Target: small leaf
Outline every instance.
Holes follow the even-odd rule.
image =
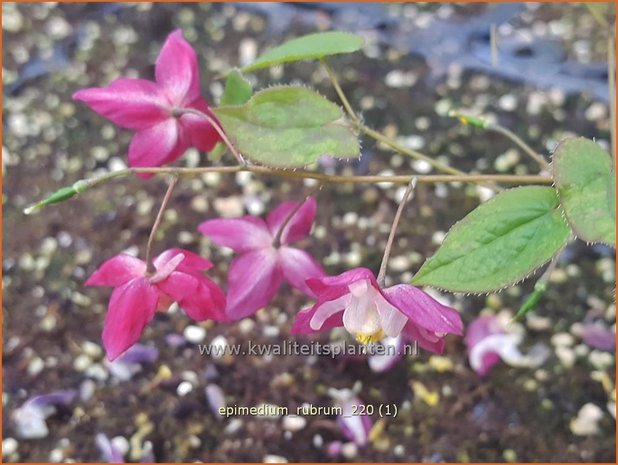
[[[535,308],[543,296],[546,290],[547,286],[546,284],[541,282],[537,282],[534,288],[532,293],[528,295],[517,312],[512,321],[516,321],[520,320],[527,314]]]
[[[229,72],[226,77],[226,81],[224,91],[220,103],[221,106],[228,105],[241,105],[247,102],[251,98],[253,91],[252,85],[246,80],[239,70],[236,69]]]
[[[453,226],[438,251],[426,261],[412,280],[412,284],[433,286],[455,292],[487,292],[501,289],[520,281],[547,261],[565,245],[570,235],[570,229],[563,216],[556,191],[552,187],[536,186],[526,186],[502,192],[489,201],[482,204]]]
[[[304,87],[283,86],[259,91],[244,106],[230,106],[220,107],[213,110],[231,141],[244,157],[254,162],[277,167],[300,167],[316,162],[323,154],[341,158],[357,158],[361,155],[358,139],[346,122],[339,107],[318,94]]]
[[[554,177],[567,218],[576,234],[582,239],[589,242],[602,242],[613,246],[616,242],[615,174],[612,170],[612,160],[608,153],[597,144],[585,138],[571,138],[560,143],[553,156]]]
[[[253,93],[253,88],[250,82],[243,76],[239,70],[235,69],[227,73],[224,91],[220,100],[220,105],[241,105],[247,102],[251,97]],[[222,142],[218,142],[212,150],[208,154],[210,161],[215,162],[219,161],[225,153],[227,149],[226,145]]]
[[[330,31],[311,34],[296,38],[270,50],[259,57],[252,63],[242,68],[243,71],[252,71],[288,62],[310,59],[317,59],[331,55],[355,52],[361,49],[363,45],[363,38],[352,33],[336,31]]]

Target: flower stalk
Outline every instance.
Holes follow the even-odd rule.
[[[417,177],[413,177],[410,181],[407,187],[403,197],[400,203],[393,221],[385,249],[378,275],[377,276],[377,281],[380,287],[384,287],[385,276],[389,259],[397,228],[401,218],[405,205],[412,197],[412,195],[417,183]]]
[[[151,259],[151,251],[156,233],[161,223],[163,215],[171,198],[172,193],[178,181],[178,177],[173,175],[170,179],[167,190],[163,199],[159,210],[151,230],[147,244],[145,258],[148,273],[154,273],[156,269]]]

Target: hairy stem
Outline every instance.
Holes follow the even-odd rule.
[[[397,228],[401,218],[405,205],[411,197],[417,182],[417,177],[413,177],[409,182],[403,197],[400,203],[393,221],[385,249],[378,275],[377,276],[377,282],[380,287],[384,287],[386,270]]]
[[[173,190],[176,185],[178,180],[178,176],[172,176],[170,179],[167,190],[162,201],[161,205],[151,230],[147,244],[146,251],[145,260],[147,264],[147,271],[152,274],[156,271],[153,263],[151,260],[151,248],[157,231],[161,223],[164,212],[166,209],[172,194]]]
[[[216,120],[211,117],[207,114],[198,110],[191,108],[182,108],[177,111],[181,114],[192,114],[200,117],[208,121],[213,127],[221,138],[224,143],[235,157],[240,165],[244,166],[247,164],[241,154],[231,142],[225,133]]]
[[[541,169],[549,171],[550,167],[549,163],[537,152],[531,147],[522,139],[513,132],[506,128],[498,124],[488,123],[485,128],[501,134],[508,138],[518,146],[531,158],[538,163]]]
[[[338,81],[336,74],[327,62],[325,58],[320,59],[322,65],[325,69],[328,76],[338,96],[350,118],[356,126],[361,124],[361,120],[353,109],[350,103],[342,89]]]
[[[142,173],[159,175],[161,174],[182,177],[200,176],[207,173],[232,174],[242,172],[249,172],[257,174],[268,175],[291,179],[313,179],[326,183],[376,184],[383,183],[405,184],[409,182],[411,175],[395,175],[391,176],[375,175],[359,176],[349,175],[333,175],[303,170],[289,170],[250,165],[242,166],[236,166],[184,168],[174,167],[158,167],[128,168],[107,173],[103,175],[87,179],[79,180],[70,187],[74,195],[82,192],[116,178]],[[456,183],[485,184],[489,182],[520,185],[527,184],[553,184],[553,178],[540,175],[496,175],[492,174],[480,175],[465,175],[416,175],[418,183],[430,184],[435,183]],[[57,203],[69,199],[65,198],[54,200],[55,193],[48,197],[24,209],[24,214],[32,214],[53,203]]]
[[[362,133],[400,153],[415,159],[425,161],[438,171],[454,175],[463,175],[467,173],[440,162],[429,156],[417,151],[407,148],[378,132],[364,125],[361,120],[353,109],[347,97],[341,87],[336,74],[324,58],[321,63],[326,71],[331,82],[338,96],[355,127]],[[487,186],[494,189],[496,186]]]

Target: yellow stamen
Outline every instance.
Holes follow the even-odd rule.
[[[385,337],[384,333],[381,329],[371,334],[356,334],[355,337],[357,341],[367,346],[372,343],[378,342]]]

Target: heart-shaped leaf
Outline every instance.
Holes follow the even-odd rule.
[[[597,144],[590,140],[583,138],[571,138],[560,143],[553,155],[554,177],[567,218],[576,234],[582,239],[589,242],[602,242],[613,246],[616,242],[615,174],[612,169],[612,161],[610,155]]]
[[[443,243],[434,255],[425,262],[411,282],[417,285],[427,285],[455,292],[486,292],[498,290],[521,280],[550,259],[566,244],[571,231],[563,215],[555,188],[540,186],[527,186],[504,191],[479,206],[451,228]]]
[[[213,110],[231,141],[238,149],[242,155],[251,161],[266,165],[285,168],[306,166],[316,161],[324,154],[340,158],[359,158],[360,148],[357,137],[348,125],[340,108],[320,95],[304,87],[283,86],[259,91],[245,105],[220,107]]]
[[[259,57],[252,63],[242,68],[243,71],[252,71],[288,62],[310,59],[317,59],[331,55],[355,52],[361,49],[363,45],[363,38],[357,35],[351,33],[338,31],[330,31],[310,34],[297,38],[291,40],[270,50]]]

